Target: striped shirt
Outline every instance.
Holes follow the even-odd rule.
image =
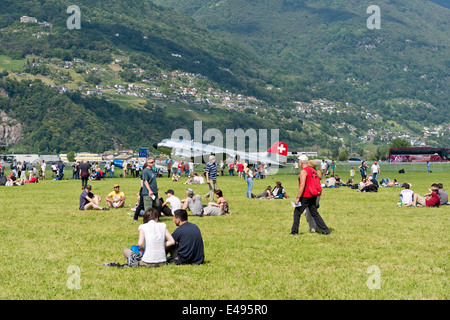
[[[215,163],[209,162],[208,162],[205,168],[205,173],[208,173],[209,175],[209,179],[212,180],[216,180],[217,174],[217,167]]]

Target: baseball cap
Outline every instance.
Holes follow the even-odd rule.
[[[87,185],[86,184],[85,189],[87,189],[91,190],[92,189],[91,185]]]
[[[194,190],[190,188],[188,188],[187,191],[189,194],[194,194]]]
[[[170,189],[166,191],[165,194],[170,193],[173,195],[174,193],[175,192],[171,189]]]
[[[305,155],[303,154],[299,156],[298,159],[300,161],[308,161],[308,157]]]
[[[120,187],[119,184],[116,184],[112,187],[117,188],[115,187]]]

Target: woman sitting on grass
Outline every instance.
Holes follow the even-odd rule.
[[[139,251],[143,254],[138,264],[140,266],[156,267],[166,264],[166,248],[176,244],[172,236],[168,230],[165,223],[158,223],[158,211],[154,208],[150,208],[145,213],[143,217],[143,224],[139,226],[139,238],[138,243]],[[134,256],[129,248],[123,249],[123,254],[130,264],[130,255]]]
[[[209,202],[208,206],[204,208],[204,215],[215,215],[213,216],[221,215],[229,213],[229,206],[227,200],[224,198],[221,190],[215,190],[215,195],[217,199],[217,203],[213,202]]]
[[[255,196],[255,198],[262,199],[268,199],[273,198],[272,193],[271,194],[272,189],[271,186],[269,186],[263,191],[264,192],[260,194]]]

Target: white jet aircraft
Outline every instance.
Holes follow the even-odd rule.
[[[214,146],[186,140],[178,139],[163,139],[161,142],[153,144],[154,148],[163,153],[168,155],[173,159],[204,159],[204,163],[208,161],[210,155],[215,155],[216,159],[221,160],[226,160],[227,163],[234,162],[235,159],[239,161],[248,161],[251,163],[255,163],[259,162],[276,166],[283,167],[286,165],[288,148],[287,144],[279,141],[273,144],[266,152],[252,153]]]

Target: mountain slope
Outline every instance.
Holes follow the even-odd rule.
[[[30,53],[45,56],[55,56],[68,61],[74,58],[80,58],[90,62],[104,63],[111,60],[111,53],[121,49],[132,52],[136,60],[148,69],[166,69],[170,70],[179,69],[205,75],[227,87],[245,90],[251,88],[261,80],[263,69],[252,55],[230,41],[211,32],[197,24],[190,18],[171,9],[156,6],[151,1],[123,0],[104,1],[96,0],[81,0],[76,2],[81,11],[81,30],[68,30],[65,21],[71,16],[65,11],[74,2],[63,0],[36,0],[20,1],[7,0],[2,2],[2,13],[0,13],[0,27],[11,26],[15,27],[23,25],[18,22],[22,15],[37,17],[39,21],[47,21],[55,24],[50,36],[38,38],[28,37],[24,34],[0,33],[0,52],[19,59]]]
[[[448,80],[448,37],[442,32],[447,26],[437,15],[437,5],[411,1],[413,8],[406,6],[404,1],[380,1],[382,9],[382,30],[367,30],[365,6],[356,1],[298,1],[284,0],[236,1],[232,0],[191,2],[179,0],[178,4],[192,4],[188,11],[199,21],[205,19],[208,28],[174,9],[154,5],[150,0],[78,1],[82,15],[82,29],[69,31],[66,26],[67,8],[73,2],[62,0],[31,0],[17,2],[8,0],[2,2],[3,9],[0,13],[0,107],[2,119],[13,119],[8,128],[22,129],[23,138],[9,149],[15,152],[103,151],[107,149],[147,146],[170,135],[174,129],[185,128],[193,132],[193,120],[202,120],[204,129],[280,129],[280,138],[293,149],[300,148],[328,152],[346,148],[354,152],[357,145],[371,139],[377,144],[388,142],[387,137],[406,133],[421,137],[423,128],[448,123],[448,91],[445,85]],[[113,85],[142,85],[142,78],[135,74],[144,71],[150,86],[158,86],[164,99],[133,98],[113,93]],[[227,91],[256,97],[265,101],[238,111],[226,110],[240,105],[238,98],[219,107],[195,102],[213,96],[216,91],[222,94]],[[23,14],[53,23],[53,28],[20,23],[19,19]],[[190,75],[174,82],[170,75],[175,69],[203,75],[192,85]],[[441,128],[446,133],[427,140],[432,144],[449,144],[449,135],[445,125]],[[419,16],[433,21],[421,31],[410,30]],[[49,85],[67,85],[72,92],[59,95],[39,81]],[[95,85],[109,88],[104,96],[90,97],[85,88],[95,90]],[[179,97],[179,92],[199,89],[186,99]],[[398,13],[403,11],[415,13],[406,19]],[[80,59],[86,61],[81,66],[74,61]],[[112,68],[119,70],[124,71],[100,72]],[[22,60],[3,59],[4,55]],[[5,78],[2,69],[10,72]],[[33,66],[41,61],[44,66]]]
[[[217,31],[243,44],[285,76],[283,82],[274,84],[285,88],[287,95],[299,99],[324,97],[336,101],[348,101],[380,110],[376,105],[383,101],[398,98],[409,98],[431,103],[436,106],[448,108],[449,95],[448,86],[450,41],[448,15],[450,11],[429,1],[417,0],[384,0],[376,2],[381,10],[381,30],[368,30],[366,23],[369,16],[366,11],[372,1],[349,0],[345,1],[301,0],[238,0],[210,0],[206,1],[184,0],[155,0],[159,4],[169,5],[191,15],[197,21],[209,29]]]

